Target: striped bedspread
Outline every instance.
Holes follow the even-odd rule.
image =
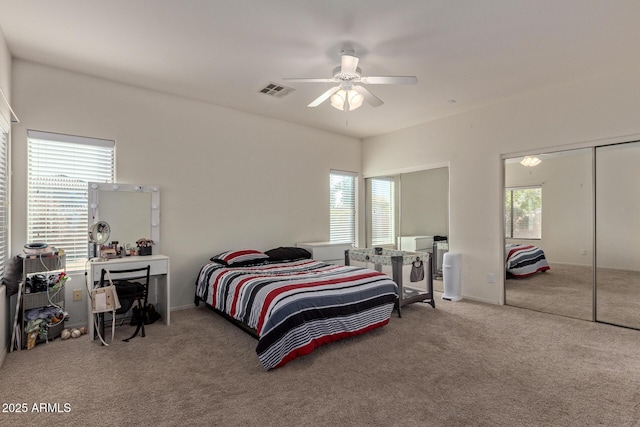
[[[533,245],[513,244],[508,244],[505,248],[505,253],[506,271],[515,277],[526,277],[534,274],[538,272],[542,272],[550,269],[543,250]]]
[[[318,346],[328,342],[355,335],[386,325],[389,321],[397,296],[397,286],[388,276],[373,270],[352,266],[339,266],[308,259],[290,262],[273,263],[252,267],[226,267],[214,262],[202,266],[196,286],[196,295],[213,307],[255,330],[258,337],[257,354],[264,368],[269,369],[280,367],[296,357],[310,353]]]

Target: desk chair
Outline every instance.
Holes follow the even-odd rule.
[[[114,284],[121,304],[121,308],[116,310],[115,314],[126,314],[134,305],[137,300],[139,315],[136,321],[136,329],[133,335],[123,341],[127,342],[136,336],[141,330],[141,336],[145,338],[145,327],[144,329],[145,318],[144,314],[147,307],[149,285],[150,283],[150,266],[133,269],[113,270],[109,270],[110,277]],[[102,268],[100,279],[99,286],[109,285],[105,281],[107,270]],[[104,313],[101,313],[101,332],[104,337]]]

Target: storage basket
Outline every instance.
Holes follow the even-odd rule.
[[[26,293],[23,296],[23,300],[24,310],[40,307],[45,307],[53,304],[58,305],[64,302],[64,289],[58,290],[51,290],[48,292]]]
[[[56,256],[35,256],[26,256],[24,260],[24,275],[29,275],[35,273],[42,273],[50,271],[64,270],[66,261],[66,255]]]
[[[64,327],[64,320],[59,322],[52,326],[48,326],[47,332],[46,339],[40,338],[40,335],[36,340],[36,344],[47,341],[47,340],[51,340],[60,336]],[[26,332],[22,332],[23,340],[22,348],[27,348],[27,344],[28,338]]]
[[[61,335],[61,333],[64,328],[64,321],[61,321],[51,327],[50,325],[47,331],[47,337],[48,339],[52,339],[57,337]]]

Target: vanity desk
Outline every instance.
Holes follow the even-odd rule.
[[[115,258],[93,258],[89,264],[89,282],[93,287],[100,281],[102,269],[111,270],[128,270],[150,266],[149,303],[154,305],[166,325],[170,325],[170,280],[169,257],[156,253],[160,248],[160,188],[155,185],[140,185],[134,184],[89,182],[88,187],[88,209],[89,227],[101,220],[109,225],[106,239],[110,238],[112,243],[119,242],[122,246],[131,245],[142,237],[152,241],[153,255],[134,255]],[[88,336],[94,340],[94,316],[90,297],[88,299]],[[101,248],[96,247],[93,250],[95,257]]]
[[[150,277],[154,285],[150,290],[150,295],[155,295],[154,301],[149,301],[154,305],[161,316],[161,320],[168,326],[170,323],[170,279],[169,256],[159,255],[139,256],[130,256],[105,260],[96,259],[91,261],[88,274],[92,283],[96,284],[100,279],[102,269],[112,270],[116,270],[140,268],[150,265]],[[90,340],[94,340],[94,322],[91,304],[91,299],[88,299],[88,333]],[[155,288],[155,292],[151,291]]]

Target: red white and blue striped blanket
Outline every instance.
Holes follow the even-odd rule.
[[[338,266],[314,260],[307,259],[292,262],[272,263],[249,267],[229,267],[213,262],[202,267],[196,286],[196,295],[209,305],[256,331],[258,342],[256,351],[264,369],[276,368],[299,356],[309,353],[322,344],[362,333],[386,325],[389,321],[397,296],[397,285],[387,276],[374,270],[353,266]]]
[[[506,271],[514,277],[526,277],[534,274],[538,272],[543,272],[550,269],[543,250],[533,245],[513,244],[508,244],[505,248],[505,253]]]

